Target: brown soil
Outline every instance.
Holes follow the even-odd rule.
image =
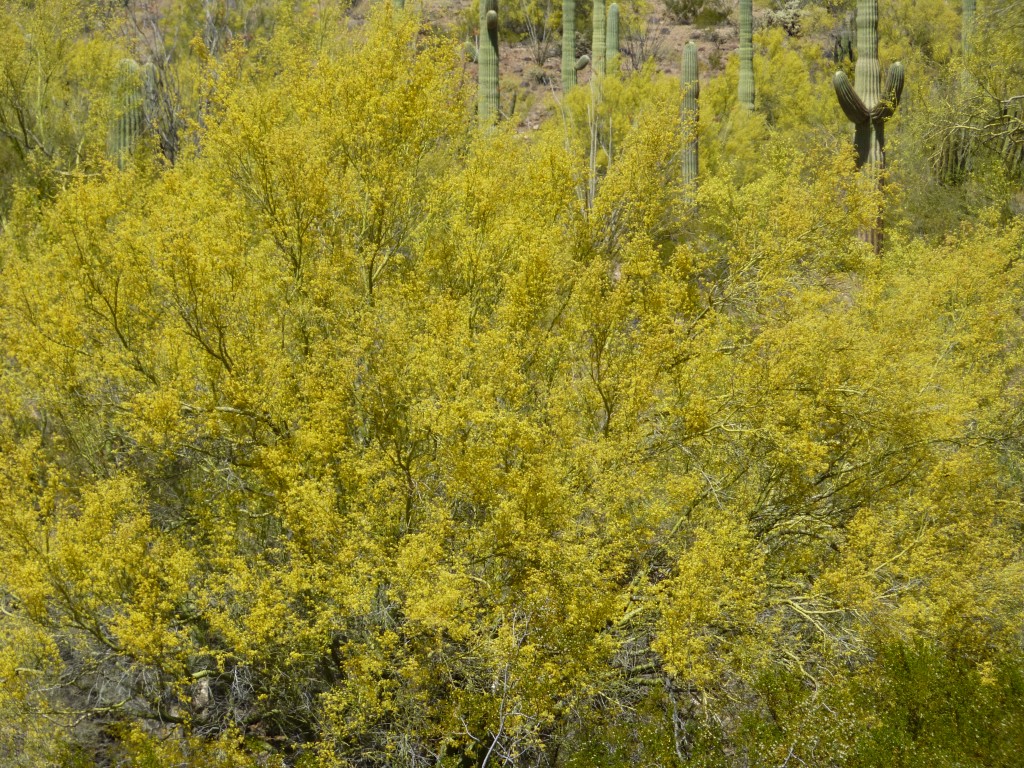
[[[501,55],[502,108],[506,110],[511,102],[513,90],[517,92],[516,122],[524,129],[533,129],[553,111],[561,90],[559,35],[557,30],[551,50],[553,55],[541,67],[536,62],[528,42],[502,44]],[[733,19],[716,27],[703,29],[690,25],[678,24],[667,14],[663,0],[653,0],[647,23],[649,44],[644,49],[652,52],[658,69],[668,74],[679,75],[682,47],[691,40],[697,42],[701,68],[701,79],[706,80],[718,73],[728,57],[738,46],[738,30]],[[467,12],[469,0],[422,0],[423,18],[426,25],[462,37],[472,27],[472,14]],[[371,3],[388,0],[357,0],[350,11],[351,18],[359,24],[365,18]],[[590,80],[590,67],[579,73],[578,83],[585,84]],[[621,56],[623,69],[628,71],[634,64],[626,54]],[[475,78],[475,64],[467,63],[467,76]],[[418,1],[406,0],[409,9]],[[625,43],[627,33],[623,29],[622,38]]]

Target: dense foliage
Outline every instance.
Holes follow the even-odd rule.
[[[889,185],[865,184],[831,85],[828,34],[842,9],[806,5],[799,37],[775,28],[754,33],[755,110],[737,103],[738,58],[701,86],[699,125],[680,119],[680,82],[647,67],[577,86],[538,131],[479,122],[462,44],[383,4],[357,25],[331,4],[2,0],[0,51],[0,763],[11,766],[850,766],[1019,766],[1024,744],[1024,226],[1021,178],[1024,90],[1019,3],[979,10],[971,55],[960,56],[958,10],[939,0],[882,2],[879,56],[907,66],[906,108],[891,121]],[[684,184],[681,157],[697,129],[701,144],[699,184]],[[887,231],[880,255],[857,236],[884,211]]]

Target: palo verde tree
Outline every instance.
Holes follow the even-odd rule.
[[[705,129],[700,184],[685,186],[680,81],[653,68],[603,79],[599,105],[580,87],[536,131],[481,130],[456,45],[379,3],[360,27],[338,17],[285,15],[271,37],[238,39],[208,61],[194,146],[173,164],[133,162],[120,171],[102,157],[110,112],[100,108],[88,134],[102,161],[65,172],[45,197],[18,190],[0,233],[0,765],[16,768],[338,768],[634,768],[638,766],[806,765],[810,768],[1018,768],[1021,750],[1024,599],[1024,259],[1024,224],[996,205],[944,238],[899,232],[880,261],[854,237],[881,197],[827,128],[837,113],[817,44],[770,29],[760,38],[758,111],[736,106],[737,58],[701,88],[705,119],[727,110],[760,128],[741,155]],[[95,83],[105,105],[118,58],[100,39]],[[599,159],[588,113],[614,137],[614,163]],[[19,21],[55,8],[41,1],[17,7]]]
[[[107,159],[111,115],[116,109],[111,102],[112,82],[117,78],[118,62],[126,55],[113,35],[91,33],[103,24],[103,14],[95,4],[81,0],[42,0],[32,3],[13,1],[4,3],[0,12],[0,220],[5,220],[17,190],[47,198],[54,194],[74,170],[92,172]]]

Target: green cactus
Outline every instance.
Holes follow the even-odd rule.
[[[575,51],[575,0],[562,0],[562,85],[563,93],[566,93],[576,85]]]
[[[619,53],[619,7],[617,3],[612,3],[608,8],[606,48],[606,68],[614,66],[614,63]]]
[[[974,31],[974,20],[976,5],[976,0],[963,0],[962,9],[962,49],[965,59],[972,53],[972,46],[971,41]]]
[[[123,169],[137,141],[146,128],[146,113],[145,108],[147,79],[152,77],[152,64],[142,68],[134,60],[124,59],[119,64],[113,87],[112,101],[114,106],[107,152],[116,162],[119,168]]]
[[[968,177],[975,148],[976,132],[967,126],[957,126],[946,132],[937,151],[933,156],[933,168],[940,184],[951,186],[959,185]],[[965,62],[970,56],[974,22],[975,0],[963,0],[961,41],[964,63],[960,74],[959,91],[961,95],[972,90],[972,79]]]
[[[881,88],[881,75],[878,57],[878,0],[858,0],[857,17],[857,60],[855,70],[855,87],[851,85],[845,73],[841,70],[834,73],[833,84],[842,110],[855,127],[855,142],[858,168],[866,168],[868,173],[880,182],[885,165],[884,150],[884,124],[894,113],[899,103],[904,82],[904,71],[901,62],[895,62],[889,69],[884,88]],[[876,227],[864,236],[877,250],[880,244],[880,227]]]
[[[754,109],[755,90],[753,63],[752,28],[753,30],[752,0],[739,0],[739,54],[740,64],[738,94],[739,102],[742,106],[748,109]]]
[[[854,61],[854,56],[852,36],[844,29],[839,32],[835,41],[833,51],[833,58],[836,63],[841,63],[845,58]]]
[[[586,67],[590,62],[590,57],[585,55],[576,60],[575,53],[575,0],[562,0],[563,29],[562,34],[562,83],[563,93],[566,93],[576,85],[577,79],[577,72]]]
[[[852,19],[848,16],[839,31],[835,36],[833,50],[833,59],[838,64],[847,59],[852,62],[855,61],[855,56],[853,42],[853,35],[851,31],[853,24]]]
[[[592,17],[592,64],[594,76],[603,76],[606,72],[606,0],[593,0]]]
[[[480,0],[480,45],[477,51],[478,69],[478,114],[481,125],[492,125],[497,119],[499,111],[499,59],[498,36],[498,9],[497,0]]]
[[[681,84],[683,92],[682,117],[684,124],[693,133],[687,134],[691,137],[684,145],[682,155],[682,176],[684,184],[688,186],[694,184],[698,175],[698,141],[696,133],[696,126],[699,114],[698,109],[699,86],[697,45],[693,42],[684,45],[681,70]]]

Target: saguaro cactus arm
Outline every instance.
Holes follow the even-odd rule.
[[[844,71],[837,71],[834,76],[833,81],[834,88],[841,108],[848,119],[855,124],[865,122],[870,119],[871,113],[860,98]]]
[[[893,115],[899,104],[901,98],[904,82],[904,69],[901,62],[895,62],[889,68],[880,101],[876,104],[872,111],[872,120],[887,119]]]

